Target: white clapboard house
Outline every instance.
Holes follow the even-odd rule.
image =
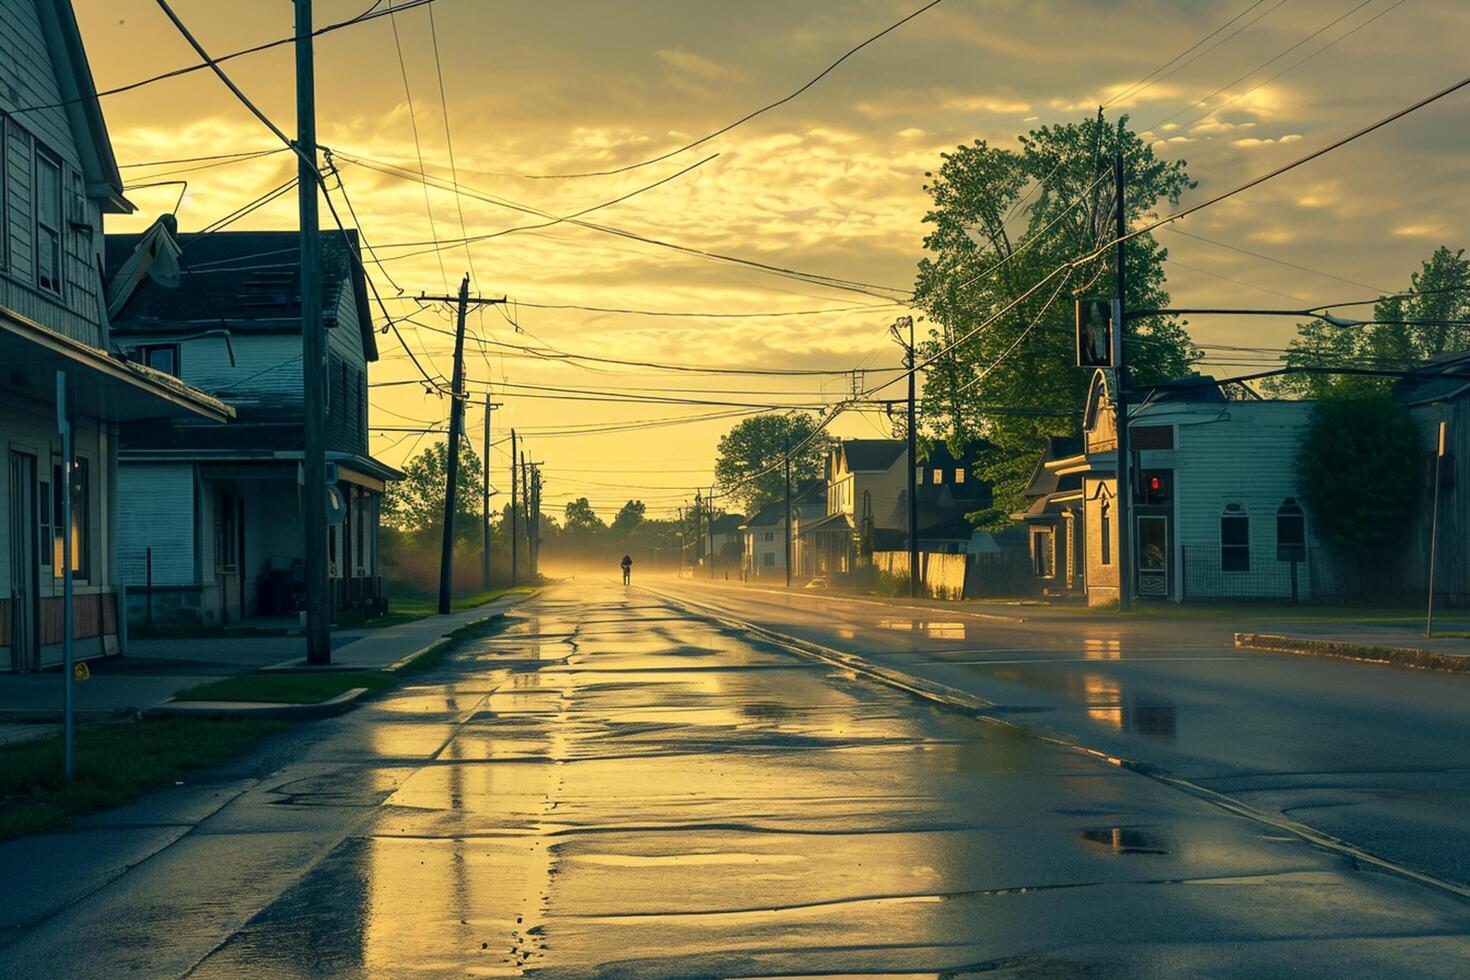
[[[302,606],[304,558],[301,482],[304,444],[303,369],[296,231],[254,231],[178,234],[167,215],[142,235],[107,236],[106,261],[115,340],[141,362],[219,395],[238,414],[231,426],[211,428],[186,421],[129,426],[124,429],[120,481],[128,520],[121,533],[120,552],[132,618],[222,624],[252,617],[296,615]],[[402,474],[374,459],[368,452],[368,366],[378,355],[356,234],[322,234],[322,288],[328,352],[327,456],[335,490],[327,544],[329,575],[337,608],[377,609],[383,606],[378,550],[379,511],[386,483]],[[176,268],[178,274],[150,275],[157,267]]]
[[[117,495],[118,428],[142,419],[187,419],[219,430],[232,413],[224,404],[173,377],[120,357],[103,300],[103,215],[130,212],[69,0],[0,0],[0,447],[6,469],[0,480],[0,670],[33,670],[57,662],[62,656],[64,567],[72,567],[74,653],[79,659],[117,652],[124,637],[118,612],[117,532],[130,520]],[[58,422],[58,373],[72,389],[74,451],[70,467],[63,458]],[[72,487],[70,514],[62,512],[66,480]]]
[[[1296,457],[1313,415],[1313,402],[1260,399],[1230,400],[1211,377],[1193,377],[1137,391],[1130,403],[1130,437],[1135,459],[1132,525],[1133,595],[1145,600],[1311,599],[1314,577],[1331,574],[1331,563],[1316,542],[1297,474]],[[1068,536],[1049,536],[1033,526],[1033,550],[1039,541],[1055,550],[1035,561],[1036,574],[1084,588],[1090,605],[1114,603],[1118,599],[1117,429],[1108,373],[1097,372],[1087,398],[1081,451],[1071,456],[1046,456],[1041,465],[1057,476],[1056,505],[1067,513]],[[1039,516],[1050,504],[1043,494],[1032,502]]]

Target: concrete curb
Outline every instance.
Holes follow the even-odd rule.
[[[369,694],[368,688],[353,688],[328,700],[317,703],[292,703],[170,700],[148,708],[142,713],[144,718],[177,717],[240,718],[271,719],[293,721],[311,720],[339,715],[354,707],[357,701]]]
[[[18,723],[59,724],[64,722],[64,711],[59,708],[0,708],[0,724]],[[136,708],[114,709],[74,708],[73,717],[74,721],[79,724],[122,721],[136,717],[138,712]]]
[[[1396,647],[1264,633],[1238,633],[1234,633],[1234,646],[1239,649],[1353,660],[1369,663],[1378,663],[1419,669],[1458,673],[1470,673],[1470,656],[1447,654],[1419,648]]]

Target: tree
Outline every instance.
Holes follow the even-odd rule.
[[[784,498],[785,482],[782,460],[787,446],[795,447],[814,432],[818,422],[808,413],[769,413],[750,417],[738,423],[719,440],[714,474],[718,484],[733,486],[758,473],[764,474],[736,488],[731,495],[749,514],[766,503]],[[832,447],[832,439],[821,433],[792,455],[792,482],[821,476],[823,460]]]
[[[629,500],[617,513],[609,529],[615,534],[626,538],[644,519],[646,508],[642,501],[634,500]]]
[[[1113,238],[1112,158],[1116,151],[1124,154],[1127,214],[1130,226],[1154,216],[1160,199],[1177,205],[1182,193],[1193,186],[1182,161],[1164,162],[1128,128],[1126,115],[1111,124],[1100,115],[1079,123],[1040,128],[1020,138],[1017,151],[977,141],[943,155],[939,172],[926,174],[933,206],[923,219],[930,227],[915,286],[915,303],[925,311],[929,327],[918,352],[922,360],[955,345],[925,371],[922,423],[956,447],[982,436],[995,447],[979,465],[980,475],[992,483],[996,507],[976,517],[981,526],[999,527],[1022,505],[1021,492],[1047,436],[1077,434],[1079,409],[1090,381],[1089,373],[1074,366],[1073,297],[1080,294],[1107,296],[1115,291],[1111,249],[1089,263],[1046,277],[1076,257],[1092,253]],[[1154,316],[1128,321],[1130,380],[1140,385],[1187,375],[1199,354],[1176,319]],[[1167,307],[1164,265],[1168,252],[1146,233],[1126,242],[1127,305],[1134,309]],[[1017,216],[1025,216],[1018,235],[1012,230]]]
[[[1470,262],[1462,249],[1455,252],[1441,245],[1411,278],[1407,296],[1381,297],[1373,307],[1373,325],[1340,327],[1319,320],[1298,324],[1298,335],[1288,346],[1286,362],[1289,367],[1352,367],[1397,370],[1406,370],[1446,352],[1470,348]],[[1267,385],[1276,394],[1312,398],[1339,395],[1349,376],[1314,374],[1288,374]],[[1384,392],[1393,388],[1393,378],[1359,378],[1350,383],[1355,390]],[[1421,325],[1390,321],[1433,321]]]
[[[1421,472],[1416,429],[1406,410],[1387,392],[1357,385],[1347,385],[1325,392],[1315,405],[1313,421],[1304,438],[1296,466],[1317,535],[1339,556],[1362,563],[1374,559],[1404,525],[1415,505]]]
[[[432,538],[441,534],[448,458],[447,442],[439,442],[430,446],[404,466],[405,479],[389,483],[384,496],[382,517],[386,526],[415,537]],[[454,531],[455,539],[462,542],[480,542],[482,494],[481,467],[479,459],[468,443],[462,443],[459,455]]]
[[[598,518],[586,496],[566,503],[562,529],[563,533],[569,535],[595,535],[607,530],[606,525]]]

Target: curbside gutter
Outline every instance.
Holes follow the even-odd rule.
[[[354,707],[357,701],[369,694],[369,688],[353,688],[328,700],[317,703],[289,703],[221,701],[187,701],[169,700],[144,710],[141,715],[146,718],[179,717],[210,718],[242,718],[296,721],[317,719],[339,715]]]
[[[1234,646],[1239,649],[1351,660],[1454,673],[1470,673],[1470,656],[1444,653],[1420,648],[1398,647],[1265,633],[1238,633],[1234,633]]]

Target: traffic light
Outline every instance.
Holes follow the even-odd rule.
[[[1146,505],[1168,505],[1172,499],[1172,472],[1167,470],[1142,470],[1139,475],[1139,503]]]
[[[1076,353],[1078,366],[1090,368],[1109,367],[1113,366],[1112,319],[1112,304],[1110,300],[1098,298],[1081,298],[1076,301]]]

